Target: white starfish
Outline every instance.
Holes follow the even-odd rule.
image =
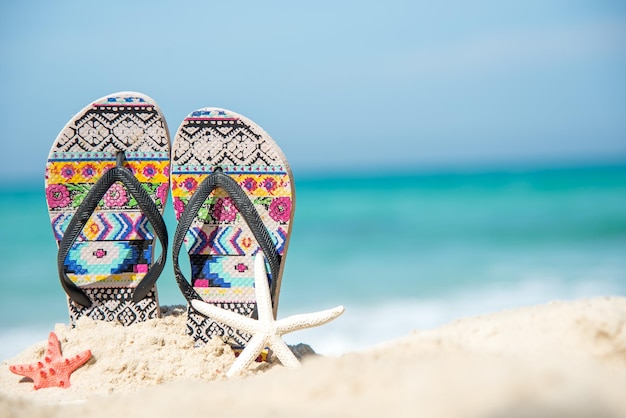
[[[258,252],[254,260],[255,280],[255,291],[257,304],[258,320],[226,310],[199,300],[192,300],[191,303],[196,310],[215,320],[252,335],[251,339],[227,373],[228,378],[237,375],[251,364],[266,346],[270,348],[285,367],[292,368],[298,367],[300,363],[281,337],[285,334],[298,330],[322,325],[336,318],[344,312],[344,307],[340,306],[326,310],[312,313],[295,315],[278,320],[274,319],[268,281],[262,254]]]

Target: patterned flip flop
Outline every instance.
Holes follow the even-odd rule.
[[[274,311],[276,316],[281,280],[295,206],[295,195],[293,178],[287,161],[279,147],[265,131],[252,121],[232,111],[216,108],[204,108],[192,112],[179,127],[172,146],[172,193],[178,225],[173,242],[173,264],[178,285],[188,301],[198,299],[247,316],[254,316],[256,311],[254,284],[254,255],[262,249],[266,261]],[[188,332],[196,342],[206,342],[215,335],[235,346],[244,346],[251,336],[214,321],[198,312],[189,303],[188,312]],[[191,283],[184,276],[179,265],[179,252],[184,243],[191,262]]]
[[[66,124],[51,148],[46,167],[46,195],[53,231],[59,247],[57,263],[61,283],[68,296],[68,304],[71,323],[84,316],[106,321],[118,321],[125,325],[160,317],[160,312],[155,283],[165,264],[168,237],[162,215],[169,192],[170,143],[165,119],[153,99],[142,94],[133,92],[120,92],[99,99],[84,108]],[[160,256],[154,261],[154,237],[159,239],[162,249]]]

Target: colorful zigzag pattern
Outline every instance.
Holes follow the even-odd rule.
[[[202,254],[221,255],[245,255],[246,251],[253,250],[250,254],[256,254],[258,247],[252,248],[251,246],[255,241],[252,236],[244,233],[242,227],[226,226],[210,227],[206,224],[204,228],[192,227],[188,230],[185,240],[186,243],[192,243],[188,248],[188,253],[198,255]],[[270,231],[270,235],[279,254],[283,254],[287,233],[282,227],[278,227],[276,232]]]
[[[108,212],[96,212],[89,220],[79,236],[79,240],[84,241],[125,240],[152,240],[154,236],[152,228],[147,219],[141,212]],[[63,213],[56,215],[52,215],[51,220],[54,234],[57,241],[61,240],[72,217],[72,213]]]

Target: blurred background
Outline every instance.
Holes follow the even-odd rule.
[[[66,122],[87,103],[115,91],[135,90],[153,97],[164,111],[172,137],[185,115],[202,106],[220,106],[248,116],[270,133],[288,157],[296,180],[297,206],[279,306],[279,316],[345,304],[345,316],[322,328],[290,335],[287,342],[306,342],[319,352],[333,354],[362,349],[415,330],[431,328],[458,318],[551,301],[626,293],[626,2],[604,0],[522,1],[337,1],[298,2],[118,1],[91,3],[77,1],[28,1],[0,3],[0,250],[0,360],[12,356],[33,342],[44,340],[56,322],[67,322],[65,298],[56,273],[56,247],[47,217],[42,176],[49,148]],[[158,285],[162,304],[184,304],[169,264]],[[165,218],[173,234],[176,223],[170,206]]]

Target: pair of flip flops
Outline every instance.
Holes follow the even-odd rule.
[[[116,321],[128,325],[160,316],[156,282],[165,265],[169,246],[168,232],[162,217],[170,190],[178,223],[172,243],[175,278],[187,301],[198,299],[244,315],[254,316],[256,309],[254,286],[254,257],[260,250],[264,255],[275,316],[294,207],[294,184],[290,168],[280,148],[265,131],[252,121],[234,112],[218,108],[203,108],[190,113],[181,124],[171,145],[165,118],[154,100],[140,93],[121,92],[98,99],[84,108],[67,123],[52,146],[46,166],[46,195],[52,228],[59,247],[57,262],[60,281],[67,295],[71,323],[84,316],[99,320]],[[196,341],[205,341],[217,335],[236,345],[245,345],[250,336],[215,321],[196,311],[189,302],[187,329]],[[184,245],[189,256],[192,276],[188,280],[180,268],[179,253]],[[158,240],[161,254],[155,258],[155,245]]]

